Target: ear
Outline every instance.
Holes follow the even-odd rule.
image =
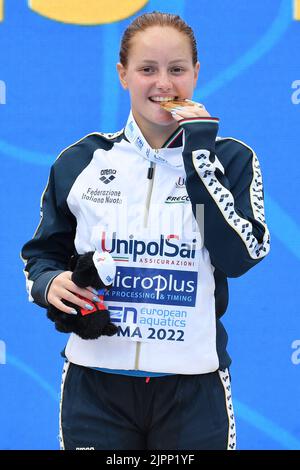
[[[127,78],[127,71],[125,67],[120,63],[117,63],[117,70],[119,77],[120,82],[122,86],[125,90],[128,89]]]
[[[200,63],[198,60],[194,67],[194,88],[196,88],[198,77],[200,69]]]
[[[71,277],[72,281],[79,287],[86,287],[90,285],[91,278],[93,274],[94,266],[92,258],[94,252],[91,251],[79,256]]]

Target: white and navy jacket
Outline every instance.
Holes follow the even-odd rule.
[[[228,302],[227,277],[240,277],[269,253],[269,233],[265,222],[262,179],[258,160],[252,149],[234,138],[217,138],[218,118],[193,118],[180,121],[179,127],[162,148],[156,151],[161,160],[148,162],[123,130],[115,134],[92,133],[64,150],[53,164],[48,183],[42,197],[41,220],[33,237],[22,249],[29,299],[47,308],[47,292],[52,279],[67,268],[70,256],[75,252],[80,254],[95,249],[109,251],[117,266],[117,274],[112,288],[105,298],[112,320],[119,326],[118,335],[92,340],[83,340],[73,333],[70,337],[65,350],[66,357],[72,362],[89,367],[162,373],[197,374],[211,372],[228,366],[231,361],[226,351],[227,335],[220,318],[226,310]]]

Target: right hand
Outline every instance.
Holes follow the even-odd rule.
[[[93,287],[82,288],[78,287],[71,279],[72,271],[65,271],[60,274],[54,278],[50,285],[47,296],[47,301],[52,305],[63,312],[71,314],[74,313],[74,309],[72,307],[68,307],[62,300],[68,301],[86,310],[88,301],[96,302],[95,296],[97,295],[93,291]],[[79,298],[78,294],[88,300],[86,301]]]

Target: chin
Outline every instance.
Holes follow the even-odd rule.
[[[166,116],[162,115],[156,116],[153,120],[156,124],[164,126],[169,126],[175,123],[176,122],[173,118],[172,115],[166,112],[167,114]]]
[[[157,123],[160,125],[165,126],[165,127],[170,126],[177,124],[178,124],[176,120],[171,117],[168,119],[163,120]]]
[[[174,120],[173,118],[171,119],[159,122],[157,122],[157,124],[162,126],[165,127],[169,127],[173,125],[177,124],[176,120]]]

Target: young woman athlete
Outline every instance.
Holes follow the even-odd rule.
[[[236,437],[229,371],[231,360],[226,350],[227,334],[220,320],[227,308],[228,298],[227,277],[239,277],[264,258],[269,250],[269,234],[264,217],[263,189],[260,168],[255,152],[246,144],[236,139],[218,137],[218,118],[212,117],[203,105],[192,100],[200,68],[193,30],[177,15],[154,12],[135,18],[123,35],[117,69],[122,87],[130,93],[131,109],[125,128],[114,134],[91,133],[63,151],[52,167],[48,183],[42,199],[42,218],[33,238],[22,249],[30,298],[44,308],[51,304],[70,316],[75,312],[64,301],[86,308],[98,298],[91,288],[79,288],[72,282],[68,264],[71,255],[97,249],[108,252],[117,268],[113,285],[104,298],[112,320],[118,327],[118,333],[111,337],[103,336],[95,340],[85,340],[73,333],[69,338],[65,351],[60,414],[60,439],[62,448],[127,449],[235,449]]]

